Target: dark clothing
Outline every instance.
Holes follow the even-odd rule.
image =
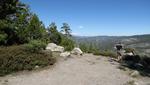
[[[119,44],[115,46],[117,47],[116,48],[118,51],[122,49],[124,47],[120,44]]]
[[[115,46],[117,50],[117,53],[118,61],[121,61],[122,59],[123,54],[124,55],[123,45],[119,43],[120,44],[116,44],[116,46]]]
[[[123,45],[121,44],[116,44],[117,54],[118,57],[123,55]]]

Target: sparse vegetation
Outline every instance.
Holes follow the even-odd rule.
[[[75,43],[71,38],[67,37],[66,37],[62,35],[62,42],[59,44],[65,48],[65,51],[69,51],[73,50],[74,46],[75,48]]]
[[[95,44],[91,43],[80,43],[79,46],[83,52],[88,53],[98,52],[99,50]]]
[[[105,56],[112,57],[116,58],[116,54],[113,52],[109,50],[101,50],[97,47],[99,46],[91,43],[90,44],[86,43],[80,43],[79,46],[83,52],[89,53],[93,53],[95,55],[100,55]]]
[[[95,55],[100,55],[105,56],[108,57],[106,56],[116,58],[116,54],[115,53],[108,50],[104,51],[96,51],[92,53]]]

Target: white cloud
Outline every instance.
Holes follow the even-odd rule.
[[[84,28],[84,26],[79,26],[80,29]]]
[[[60,32],[63,34],[65,34],[65,32]]]
[[[76,36],[80,34],[76,33],[71,33],[71,35],[75,35]]]

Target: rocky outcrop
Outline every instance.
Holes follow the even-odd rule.
[[[82,55],[83,53],[80,48],[75,48],[70,52],[73,54],[78,55]]]
[[[64,47],[60,46],[57,46],[57,45],[53,43],[49,43],[46,48],[46,50],[51,50],[53,52],[62,52],[60,53],[64,52]]]

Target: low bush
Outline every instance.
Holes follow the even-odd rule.
[[[3,76],[10,73],[24,70],[31,70],[35,68],[35,66],[44,67],[55,63],[56,59],[55,61],[55,58],[53,58],[51,53],[49,52],[42,51],[35,53],[27,51],[26,52],[26,48],[22,45],[18,46],[14,46],[6,47],[0,47],[0,76]]]
[[[50,37],[50,41],[53,43],[57,44],[58,46],[61,42],[62,40],[61,34],[58,32],[55,32],[51,33],[49,37]]]
[[[149,68],[150,70],[150,57],[146,56],[142,56],[144,57],[141,57],[141,61],[142,65],[146,68]]]
[[[60,44],[62,46],[65,48],[65,51],[69,51],[73,50],[73,49],[75,46],[75,42],[71,39],[67,37],[63,36],[65,37],[62,37],[62,40]]]
[[[88,48],[89,46],[83,43],[80,43],[79,46],[82,51],[86,53],[88,53]]]
[[[94,54],[98,53],[99,50],[95,44],[91,43],[80,43],[79,46],[82,51],[86,53],[96,53]]]
[[[0,33],[0,45],[4,45],[6,41],[7,35],[7,34]]]
[[[110,51],[94,51],[93,54],[95,55],[99,55],[111,57],[116,58],[116,54]]]
[[[134,63],[138,63],[142,60],[141,59],[139,55],[124,55],[122,59],[124,61],[132,61]]]
[[[32,52],[37,52],[46,48],[46,43],[43,42],[39,40],[33,40],[29,42],[30,43],[23,45],[25,46],[27,51]]]
[[[128,55],[123,57],[123,62],[122,60],[121,65],[128,67],[132,69],[140,71],[141,74],[144,75],[148,75],[149,77],[150,71],[150,57],[146,56],[141,56],[137,55],[131,56]]]
[[[94,51],[93,54],[96,55],[101,55],[103,53],[99,51]]]

